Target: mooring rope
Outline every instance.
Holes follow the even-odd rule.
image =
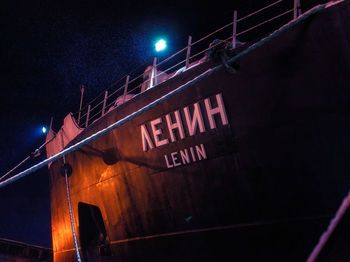
[[[222,68],[224,65],[221,64],[212,69],[209,69],[193,79],[181,86],[150,103],[144,107],[103,129],[99,131],[87,138],[63,150],[55,155],[50,157],[35,165],[0,183],[0,188],[5,186],[31,173],[68,154],[98,138],[131,120],[156,106],[197,83],[208,77]],[[247,54],[266,43],[275,38],[280,34],[304,20],[313,14],[320,11],[325,8],[328,4],[323,4],[315,7],[279,29],[275,31],[268,36],[244,50],[232,58],[227,61],[229,64],[235,62],[242,57]]]
[[[69,210],[71,224],[73,235],[74,243],[77,256],[77,260],[80,262],[81,262],[81,258],[78,245],[76,232],[75,229],[75,225],[74,223],[72,209],[71,204],[70,193],[69,186],[69,182],[68,178],[67,171],[65,171],[65,179],[66,185],[67,195]]]
[[[33,172],[64,156],[72,152],[96,139],[104,135],[114,129],[122,125],[156,106],[161,103],[179,93],[212,74],[220,68],[213,68],[215,69],[210,69],[201,74],[192,80],[161,97],[152,102],[144,107],[134,112],[120,120],[86,138],[83,140],[67,148],[56,154],[29,168],[0,183],[0,188],[5,186]]]
[[[69,210],[71,226],[72,228],[73,238],[78,262],[81,262],[81,258],[78,245],[77,238],[75,230],[75,226],[73,218],[73,214],[72,209],[70,195],[69,182],[68,177],[67,170],[68,169],[64,168],[65,181],[66,185],[67,197]],[[63,137],[63,133],[61,133],[61,139],[62,147],[64,147]],[[63,163],[66,164],[66,159],[64,154],[63,157]]]

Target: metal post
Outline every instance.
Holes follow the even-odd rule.
[[[192,36],[190,35],[189,34],[188,41],[187,49],[186,60],[186,70],[189,66],[189,61],[190,57],[191,49]]]
[[[89,116],[91,108],[91,105],[88,105],[88,109],[86,119],[85,127],[87,127],[88,126]]]
[[[124,103],[126,98],[128,86],[130,76],[128,74],[126,77],[126,80],[124,88],[123,99],[123,103]]]
[[[300,0],[294,0],[294,6],[293,19],[295,19],[299,16],[301,15],[301,11]]]
[[[105,91],[105,94],[103,104],[102,113],[102,117],[105,113],[106,106],[108,95],[108,91]]]
[[[53,122],[53,117],[51,117],[50,126],[49,128],[51,131]]]
[[[156,78],[157,70],[156,66],[157,68],[157,59],[158,58],[154,57],[152,71],[151,80],[150,87],[152,87],[156,85],[157,83]]]
[[[234,10],[233,17],[233,31],[232,44],[232,48],[235,49],[236,47],[236,42],[237,26],[237,12],[238,11]]]
[[[78,126],[80,122],[81,112],[82,104],[84,92],[84,87],[85,89],[84,85],[81,85],[80,88],[81,92],[81,96],[80,105],[78,116]]]

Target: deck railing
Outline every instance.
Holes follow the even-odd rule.
[[[127,75],[115,82],[86,105],[83,108],[80,103],[80,109],[75,115],[78,121],[79,126],[83,127],[87,127],[93,122],[105,115],[110,110],[116,108],[120,104],[132,98],[132,95],[140,93],[145,89],[156,86],[165,76],[169,77],[175,74],[187,69],[193,65],[195,61],[199,62],[200,58],[204,58],[206,53],[212,48],[219,44],[223,41],[229,44],[231,48],[235,49],[240,42],[236,39],[254,30],[280,18],[292,14],[289,19],[296,19],[301,13],[300,4],[300,0],[294,0],[293,8],[287,9],[267,19],[240,31],[240,23],[264,11],[287,1],[279,0],[266,6],[243,17],[238,18],[237,10],[233,11],[233,20],[228,24],[220,28],[196,41],[192,42],[192,36],[188,37],[187,46],[163,60],[159,62],[154,58],[152,66],[148,67],[149,70],[135,76],[133,74]],[[220,39],[221,42],[213,43],[215,39]],[[82,95],[83,97],[84,88],[82,88]]]

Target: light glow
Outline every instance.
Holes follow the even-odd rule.
[[[44,135],[47,131],[46,127],[42,127],[42,133],[44,133]]]
[[[160,40],[156,42],[155,47],[156,51],[158,52],[164,50],[166,47],[166,41],[162,39],[160,39]]]

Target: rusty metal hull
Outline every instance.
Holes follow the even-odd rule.
[[[350,143],[349,105],[350,91],[344,87],[350,80],[345,68],[350,68],[349,51],[340,37],[335,43],[322,38],[321,30],[339,31],[339,21],[346,23],[341,16],[325,25],[324,17],[337,16],[340,7],[334,7],[311,18],[241,59],[239,71],[234,75],[223,68],[210,76],[93,142],[68,155],[66,159],[73,169],[70,181],[73,214],[82,254],[87,261],[200,261],[300,261],[306,259],[350,185],[349,166],[345,156],[349,153]],[[55,161],[51,167],[51,208],[54,261],[75,261],[75,254],[64,179],[60,174],[62,161]],[[211,62],[207,62],[136,97],[109,113],[89,127],[76,138],[76,142],[104,128],[190,80],[214,66]],[[105,229],[104,248],[88,255],[82,248],[82,214],[79,210],[79,203],[98,207]],[[202,112],[202,131],[199,122],[194,134],[186,123],[185,108],[189,107],[191,117],[196,103]],[[227,122],[220,113],[213,113],[214,128],[210,120],[206,103],[210,102],[212,108],[218,108],[221,96]],[[169,129],[165,116],[169,115],[172,122],[176,122],[177,111],[184,127],[183,134],[177,128]],[[151,143],[141,131],[142,125],[147,129]],[[171,131],[177,141],[172,140]]]

